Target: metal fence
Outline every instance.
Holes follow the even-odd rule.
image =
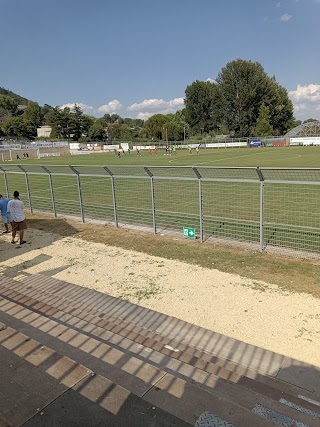
[[[60,215],[80,217],[83,222],[87,220],[99,220],[119,226],[140,226],[152,228],[154,233],[171,232],[182,232],[183,227],[194,228],[196,238],[202,241],[209,240],[246,244],[263,251],[271,251],[319,260],[320,249],[320,169],[239,168],[215,167],[154,167],[132,166],[70,166],[25,164],[23,165],[0,165],[0,191],[8,196],[12,195],[14,190],[18,190],[30,212],[51,212],[56,217]]]

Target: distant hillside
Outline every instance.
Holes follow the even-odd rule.
[[[0,87],[0,95],[3,95],[8,96],[14,99],[20,103],[18,104],[27,104],[29,100],[28,99],[14,93],[13,92],[2,87]]]

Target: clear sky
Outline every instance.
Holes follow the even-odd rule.
[[[229,61],[239,58],[260,62],[269,75],[275,75],[278,82],[285,87],[294,103],[296,119],[320,118],[320,50],[319,46],[320,0],[120,0],[0,0],[0,31],[1,49],[0,86],[39,103],[53,105],[80,104],[85,112],[99,117],[106,113],[116,113],[124,117],[137,117],[145,119],[151,115],[160,112],[165,114],[182,108],[186,86],[197,80],[215,79],[221,69]]]

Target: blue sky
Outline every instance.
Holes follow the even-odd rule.
[[[295,107],[295,116],[300,119],[320,117],[320,63],[319,44],[320,0],[121,0],[0,0],[0,29],[1,51],[0,86],[33,100],[42,105],[46,103],[53,106],[79,103],[86,113],[99,117],[106,113],[116,113],[124,117],[137,117],[145,119],[151,115],[160,112],[165,114],[183,108],[183,99],[186,86],[197,80],[215,79],[220,70],[229,61],[239,58],[261,62],[268,75],[275,75],[278,82],[287,89]]]

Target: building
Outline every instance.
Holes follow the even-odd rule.
[[[37,137],[51,138],[50,137],[52,129],[51,126],[42,126],[38,128],[37,129]]]

